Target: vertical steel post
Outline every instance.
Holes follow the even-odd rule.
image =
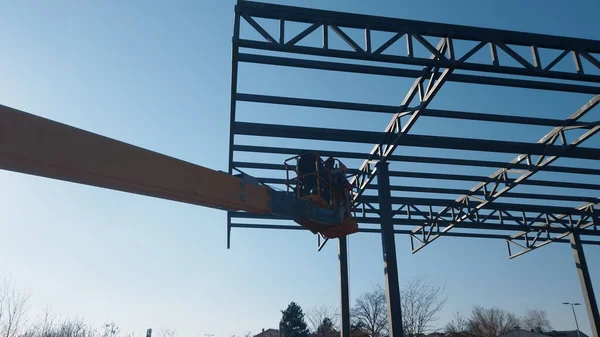
[[[570,234],[570,240],[581,285],[585,304],[587,309],[593,337],[600,337],[599,333],[600,329],[600,316],[590,276],[579,233],[575,232]]]
[[[231,84],[230,109],[230,124],[229,147],[228,172],[229,174],[233,174],[233,157],[234,129],[234,125],[236,117],[236,101],[237,89],[238,67],[238,57],[239,47],[238,42],[240,34],[240,16],[236,5],[234,12],[234,28],[232,40],[232,61]],[[230,249],[231,243],[231,215],[229,211],[227,213],[227,240],[226,238],[227,249]]]
[[[395,243],[394,229],[392,221],[393,216],[392,211],[390,186],[389,175],[389,163],[380,161],[377,165],[377,179],[379,199],[379,212],[381,224],[381,230],[386,290],[388,317],[388,328],[390,337],[403,337],[403,333],[400,294]]]
[[[340,337],[350,337],[350,311],[348,271],[347,248],[347,238],[344,236],[339,238],[339,251],[338,255],[339,261],[340,281],[341,297],[341,314]]]

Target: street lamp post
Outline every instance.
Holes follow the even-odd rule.
[[[580,335],[580,331],[579,329],[577,320],[575,311],[574,310],[574,306],[579,305],[580,305],[580,303],[576,303],[564,302],[562,304],[566,305],[570,305],[572,307],[572,311],[573,313],[576,326],[577,330],[578,337],[582,337]]]

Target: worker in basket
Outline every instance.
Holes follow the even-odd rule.
[[[333,195],[332,196],[332,203],[336,206],[344,206],[346,214],[350,217],[350,194],[351,186],[346,178],[347,169],[346,166],[341,163],[339,165],[335,165],[335,158],[329,157],[325,162],[325,170],[328,177],[328,181],[331,187]]]
[[[300,197],[304,197],[316,192],[317,181],[315,160],[315,156],[312,152],[305,151],[298,157],[297,162],[297,167],[298,183],[298,187],[300,191]]]

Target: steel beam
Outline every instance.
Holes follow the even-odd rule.
[[[405,171],[390,171],[390,176],[397,177],[424,179],[452,180],[461,181],[484,181],[493,183],[494,181],[487,177],[467,175],[435,173]],[[596,190],[600,189],[600,184],[574,183],[575,182],[553,181],[528,179],[519,183],[522,185],[555,187],[591,190]],[[273,178],[265,178],[260,181],[269,184],[280,184],[284,183],[283,179]],[[511,184],[516,180],[514,179],[507,179],[505,184]]]
[[[457,228],[504,232],[511,231],[518,231],[541,230],[545,232],[562,236],[553,239],[559,239],[568,235],[571,231],[568,219],[558,219],[553,221],[553,226],[534,227],[540,219],[539,217],[528,216],[524,218],[513,216],[509,216],[503,215],[498,212],[490,212],[492,213],[482,214],[480,220],[461,224],[456,226]],[[430,212],[418,210],[417,206],[412,205],[393,212],[394,216],[392,223],[396,226],[411,226],[429,223]],[[231,217],[237,219],[254,219],[277,220],[285,220],[283,217],[248,213],[244,212],[231,212]],[[380,220],[378,216],[366,216],[366,214],[377,214],[379,211],[372,209],[364,209],[364,215],[357,215],[355,218],[359,224],[379,224]],[[600,231],[595,229],[589,229],[581,233],[584,235],[593,236],[600,236]],[[444,217],[444,221],[451,221],[450,215]],[[410,216],[410,219],[404,218],[397,218],[397,216]],[[502,238],[511,239],[511,236],[504,236]]]
[[[281,230],[303,231],[307,231],[309,230],[299,225],[291,224],[283,224],[245,223],[232,222],[232,228],[248,229]],[[470,233],[449,232],[447,236],[458,238],[478,238],[506,240],[509,236],[508,235],[490,234],[480,232]],[[359,228],[359,233],[381,234],[381,230],[377,228]],[[582,244],[589,245],[600,246],[600,241],[588,240],[581,240]],[[407,235],[412,232],[409,230],[394,229],[394,234],[399,235]],[[558,243],[569,243],[569,240],[564,239],[556,241]]]
[[[591,326],[593,337],[600,337],[600,315],[594,292],[593,287],[580,237],[579,233],[575,232],[570,235],[571,245],[573,252],[583,294],[585,304],[587,309],[589,321]]]
[[[541,60],[539,53],[532,55],[521,55],[512,48],[516,46],[557,49],[565,54],[572,51],[578,61],[582,56],[591,61],[592,67],[600,67],[600,62],[591,55],[597,52],[599,41],[499,30],[408,20],[379,17],[295,7],[254,3],[249,2],[237,5],[235,11],[251,16],[318,25],[331,29],[339,35],[352,50],[334,49],[327,45],[300,46],[295,43],[304,38],[303,32],[293,39],[293,43],[278,43],[272,38],[266,38],[267,42],[256,40],[240,40],[240,45],[249,48],[272,51],[370,61],[448,68],[455,68],[463,70],[580,81],[598,82],[599,76],[591,75],[584,72],[579,61],[574,63],[569,71],[557,71],[553,69],[564,56]],[[403,35],[409,36],[408,42],[419,43],[437,57],[428,59],[413,52],[410,44],[406,56],[383,52]],[[499,60],[496,52],[484,63],[470,61],[471,56],[487,44],[491,44],[492,50],[502,49],[508,58],[517,62],[518,66],[505,66],[504,60]],[[373,48],[369,36],[375,31],[396,33],[379,48]],[[362,46],[344,32],[345,28],[362,29],[367,37]],[[448,38],[449,48],[448,55],[435,49],[425,37],[444,40]],[[479,42],[463,55],[456,55],[455,41],[466,41]],[[254,27],[256,31],[265,36],[263,27]],[[542,67],[542,63],[548,64]]]
[[[340,337],[350,337],[350,310],[349,287],[348,259],[347,256],[347,239],[346,236],[339,238],[338,255],[339,262],[340,284],[340,290],[341,294],[340,298],[341,302],[340,311],[341,316],[340,325]]]
[[[502,232],[522,231],[520,233],[504,237],[508,240],[513,240],[524,232],[538,232],[536,238],[529,238],[529,246],[524,248],[531,250],[536,248],[536,242],[543,240],[540,234],[552,236],[551,240],[555,241],[564,238],[573,230],[578,230],[583,236],[600,236],[600,230],[594,225],[594,221],[598,217],[592,217],[592,213],[588,209],[584,212],[588,214],[577,217],[542,213],[525,216],[521,214],[502,211],[494,211],[479,214],[479,219],[471,219],[467,222],[457,224],[456,228]],[[423,207],[405,204],[398,207],[393,213],[394,217],[392,223],[396,226],[411,226],[431,223],[431,212],[428,205]],[[373,208],[369,207],[359,211],[355,218],[359,224],[371,225],[380,223],[379,212],[375,205],[370,204]],[[231,212],[232,218],[245,219],[286,220],[282,216],[254,214],[245,212]],[[443,221],[449,222],[453,219],[450,214],[442,216]]]
[[[378,164],[377,178],[379,186],[379,211],[381,223],[381,231],[383,255],[386,290],[388,321],[388,330],[389,336],[396,336],[403,337],[402,319],[400,293],[395,242],[394,227],[392,221],[393,216],[389,184],[388,163],[382,162]]]
[[[507,162],[450,158],[398,155],[389,155],[388,161],[419,163],[424,163],[438,165],[466,166],[498,168],[499,167],[514,170],[519,170],[528,169],[529,165],[521,163],[513,164]],[[302,149],[274,147],[243,145],[235,144],[232,151],[243,152],[277,154],[295,155],[302,152]],[[554,166],[548,166],[545,171],[554,172],[593,175],[600,175],[600,169],[594,169],[578,167]],[[330,156],[338,158],[357,159],[368,159],[368,154],[363,153],[313,149],[309,151],[320,153],[323,156]],[[353,171],[353,175],[359,171]]]
[[[419,240],[422,244],[412,251],[415,252],[423,248],[450,230],[455,224],[465,220],[482,208],[484,208],[502,196],[520,183],[547,167],[560,157],[565,157],[567,153],[577,149],[579,145],[593,136],[600,130],[600,126],[596,126],[574,140],[568,143],[567,139],[566,132],[570,126],[584,116],[600,103],[600,95],[597,95],[581,107],[565,120],[563,125],[555,128],[539,140],[537,144],[550,148],[559,139],[561,143],[560,152],[554,153],[547,152],[541,153],[539,159],[532,158],[533,153],[529,152],[525,152],[511,161],[511,163],[520,163],[526,161],[530,168],[509,184],[505,184],[508,177],[508,173],[506,169],[501,169],[497,171],[489,177],[490,182],[481,182],[456,200],[457,203],[465,203],[470,204],[470,209],[464,214],[458,217],[448,224],[444,224],[443,229],[433,236],[424,236],[425,240]],[[413,231],[416,235],[420,233],[425,233],[427,225],[418,227]],[[477,191],[483,191],[485,198],[473,198],[472,195]],[[443,209],[438,214],[445,213],[448,209]]]
[[[555,200],[579,202],[597,202],[599,198],[561,194],[547,194],[531,193],[507,192],[502,195],[507,198],[526,199],[551,200]],[[419,193],[440,194],[448,194],[459,195],[465,192],[463,189],[448,188],[434,188],[415,186],[393,185],[389,187],[393,191],[398,191]],[[234,167],[239,168],[246,168],[268,170],[274,170],[283,171],[287,168],[282,164],[276,164],[249,162],[234,162]],[[286,179],[271,178],[256,176],[257,179],[265,183],[285,185]],[[394,176],[400,175],[405,176],[414,174],[411,172],[399,172],[391,171],[389,175]],[[472,193],[473,196],[481,197],[484,196],[484,192],[479,190]],[[370,190],[378,190],[377,184],[371,184],[365,189]],[[354,169],[349,169],[347,174],[354,174],[359,171]],[[547,185],[555,187],[554,183],[548,180]],[[292,171],[296,166],[289,166]]]
[[[503,233],[516,231],[539,230],[544,236],[548,234],[552,235],[552,241],[555,242],[565,237],[571,233],[571,229],[566,226],[561,226],[566,224],[561,221],[556,221],[550,226],[540,223],[535,223],[540,220],[533,217],[528,217],[525,224],[503,219],[501,223],[489,221],[478,221],[467,224],[463,224],[456,228],[486,231],[502,232]],[[391,221],[396,226],[413,226],[430,222],[427,218],[428,214],[424,212],[411,211],[410,215],[417,219],[401,219],[395,218]],[[232,218],[243,219],[286,220],[282,218],[266,216],[254,216],[253,214],[244,213],[232,215]],[[359,224],[370,225],[375,225],[381,222],[379,217],[371,216],[357,216],[356,220]],[[600,236],[600,231],[592,229],[590,229],[590,222],[585,223],[586,228],[582,228],[582,235],[591,236],[595,237]],[[510,236],[507,234],[501,237],[507,240],[514,240],[515,235]],[[406,211],[394,212],[394,216],[401,215],[407,215]],[[529,238],[531,245],[535,244],[536,238]],[[522,254],[522,252],[510,256],[511,259]],[[373,212],[365,210],[365,214],[375,214]],[[497,218],[497,216],[493,215],[491,217]],[[531,250],[536,248],[532,246]]]
[[[559,156],[571,158],[600,160],[600,149],[594,148],[573,148],[566,152],[563,146],[532,143],[451,137],[420,135],[412,135],[403,133],[402,146],[487,152],[506,153],[528,153],[532,155]],[[386,153],[390,153],[397,138],[390,138],[390,132],[381,133],[376,132],[310,127],[305,127],[271,124],[240,122],[234,122],[234,134],[242,135],[281,138],[289,138],[373,144],[377,144],[383,139],[387,139],[383,142],[388,145]],[[367,186],[366,179],[360,186]],[[373,155],[374,159],[380,155]]]
[[[509,217],[502,217],[494,213],[489,213],[481,216],[486,220],[462,224],[456,228],[492,230],[506,232],[506,231],[527,230],[527,226],[521,223],[535,223],[537,218],[530,215],[525,218],[518,218],[520,223]],[[393,213],[394,217],[392,221],[395,226],[413,226],[418,224],[422,224],[427,222],[426,218],[430,215],[428,211],[414,210],[413,205],[410,205],[410,211],[406,205],[402,205],[400,209],[396,209]],[[380,224],[377,208],[365,208],[364,211],[359,210],[355,218],[359,224]],[[281,216],[257,214],[242,212],[231,212],[231,217],[238,219],[254,219],[277,220],[287,220]],[[563,227],[552,227],[548,230],[553,233],[570,233],[566,227],[570,223],[566,218],[561,221],[554,222]],[[600,236],[600,231],[587,231],[585,235]],[[445,216],[446,220],[451,220],[451,216]],[[405,217],[410,215],[410,219]]]
[[[345,27],[362,29],[368,27],[372,30],[379,30],[389,32],[396,32],[401,28],[415,29],[414,33],[429,36],[446,37],[450,31],[454,39],[489,41],[490,40],[501,40],[505,43],[526,46],[535,45],[539,48],[562,49],[576,49],[583,46],[591,53],[600,53],[600,41],[586,39],[504,30],[420,21],[350,13],[274,4],[250,1],[240,1],[237,6],[237,11],[258,17],[309,23],[325,19],[334,20],[336,25]]]
[[[422,72],[418,70],[404,69],[400,68],[341,63],[337,62],[320,61],[251,54],[247,53],[240,53],[238,59],[241,62],[256,64],[270,65],[320,70],[376,75],[396,77],[418,78]],[[447,80],[451,82],[488,85],[493,86],[523,88],[563,92],[590,94],[600,94],[600,87],[589,85],[581,85],[557,82],[548,82],[500,77],[482,76],[456,73],[448,76]]]
[[[320,108],[353,111],[371,112],[393,114],[402,109],[397,106],[392,106],[372,104],[322,100],[299,98],[275,96],[242,93],[238,93],[236,97],[236,101],[306,107],[316,107]],[[563,125],[564,120],[555,119],[496,114],[435,109],[427,109],[422,112],[422,116],[477,121],[504,123],[524,125],[549,126],[555,127]],[[572,125],[584,129],[590,129],[599,123],[576,122]],[[406,110],[412,111],[416,107],[411,107]]]
[[[488,60],[490,64],[483,64],[475,62],[470,63],[465,60],[438,59],[434,60],[424,58],[413,55],[408,56],[372,54],[368,54],[364,52],[347,51],[336,49],[324,49],[320,47],[302,46],[291,46],[258,41],[240,39],[238,42],[240,47],[257,50],[262,50],[272,52],[283,52],[306,55],[365,61],[372,61],[386,63],[439,67],[453,67],[460,70],[473,71],[488,73],[503,74],[525,76],[532,76],[557,80],[581,81],[594,83],[600,81],[600,76],[596,75],[583,74],[560,71],[549,71],[555,64],[547,70],[539,70],[532,72],[528,69],[509,66],[503,66],[499,64],[492,59]],[[451,81],[456,81],[460,78],[471,78],[470,76],[464,77],[457,74],[457,76],[451,76]],[[478,78],[498,79],[501,77],[481,76]],[[494,84],[487,81],[481,84]],[[477,51],[481,48],[477,46]]]

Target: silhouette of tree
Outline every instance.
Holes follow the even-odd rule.
[[[307,311],[306,316],[307,322],[311,331],[316,332],[318,328],[322,323],[325,318],[329,318],[332,323],[334,327],[339,325],[338,321],[339,313],[338,315],[339,310],[336,308],[323,305],[318,307],[315,307]]]
[[[295,302],[291,302],[286,309],[282,311],[282,318],[280,324],[280,329],[285,330],[285,337],[309,337],[309,330],[305,321],[305,315],[301,307]]]
[[[334,337],[338,335],[338,331],[335,328],[331,319],[327,317],[325,317],[319,326],[316,330],[315,336],[318,337]]]
[[[456,312],[452,321],[447,324],[444,329],[445,332],[451,334],[457,334],[465,332],[467,329],[468,320],[461,316],[459,312]]]
[[[14,337],[22,334],[21,330],[24,324],[29,299],[29,295],[20,292],[5,278],[0,285],[0,336],[5,337]]]
[[[387,303],[384,289],[380,286],[376,286],[373,291],[365,293],[358,297],[352,310],[352,315],[355,321],[355,324],[359,325],[365,331],[369,337],[380,337],[384,336],[387,329]]]
[[[434,325],[438,318],[438,314],[443,308],[446,302],[445,291],[444,287],[436,284],[421,277],[416,277],[406,281],[401,289],[401,301],[403,328],[405,336],[419,336],[430,332],[434,329]]]
[[[524,329],[527,330],[538,328],[540,328],[544,331],[552,331],[552,326],[548,320],[546,311],[542,310],[537,310],[533,309],[528,311],[525,316],[521,317],[519,320],[519,326]]]
[[[513,314],[497,308],[485,308],[478,306],[474,307],[471,315],[468,320],[467,327],[468,332],[477,337],[494,337],[499,336],[515,328],[519,324],[515,315]]]

